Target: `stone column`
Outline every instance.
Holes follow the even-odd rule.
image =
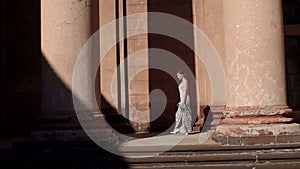
[[[227,73],[227,86],[226,109],[224,113],[225,119],[221,120],[221,125],[218,126],[216,130],[217,139],[228,144],[274,143],[279,142],[280,135],[294,134],[299,132],[299,125],[291,123],[293,119],[288,117],[291,112],[287,105],[286,94],[286,88],[283,32],[282,9],[282,5],[280,0],[245,0],[241,1],[229,0],[223,0],[224,43]],[[244,139],[249,137],[251,139]]]
[[[81,132],[81,127],[77,120],[73,105],[72,94],[72,81],[76,60],[84,44],[89,38],[99,27],[99,15],[98,0],[87,0],[83,1],[75,0],[54,0],[50,1],[46,0],[41,0],[41,48],[44,58],[42,62],[42,78],[43,82],[42,93],[42,109],[39,129],[47,132],[49,137],[52,136],[58,139],[67,139],[71,137],[82,137],[83,131]],[[53,139],[51,138],[47,138],[47,134],[38,134],[42,131],[37,132],[32,135],[38,139]],[[94,84],[96,80],[91,77],[86,77],[85,81]],[[89,94],[91,94],[96,91],[85,91]],[[80,132],[75,132],[78,128]],[[48,133],[50,129],[53,133]]]

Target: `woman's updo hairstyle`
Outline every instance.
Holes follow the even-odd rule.
[[[187,78],[187,74],[183,71],[182,70],[178,70],[177,73],[178,74],[184,75],[182,76],[185,78]]]

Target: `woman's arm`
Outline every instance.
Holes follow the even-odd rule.
[[[183,90],[184,88],[183,93],[183,98],[181,99],[184,99],[180,102],[185,103],[187,95],[188,87],[188,82],[186,78],[183,78]]]

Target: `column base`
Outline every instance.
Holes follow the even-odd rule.
[[[203,106],[199,108],[202,112],[200,118],[198,116],[198,121],[196,122],[194,128],[193,126],[193,131],[199,132],[203,130],[207,131],[208,130],[213,130],[213,132],[220,123],[221,118],[223,117],[223,113],[225,109],[225,106]]]
[[[300,124],[293,123],[291,124],[273,124],[251,125],[232,125],[226,124],[218,126],[215,133],[213,135],[213,139],[219,142],[224,145],[256,145],[269,144],[292,143],[300,143]]]
[[[204,124],[206,116],[207,116],[207,111],[209,110],[209,106],[200,105],[200,112],[198,112],[197,116],[197,120],[194,125],[192,129],[195,132],[200,132]]]
[[[225,106],[221,106],[223,105],[219,106],[212,106],[210,107],[211,111],[211,117],[209,116],[211,119],[211,121],[209,122],[211,126],[210,129],[211,130],[215,131],[217,127],[220,123],[220,122],[223,117],[223,113],[225,109]]]

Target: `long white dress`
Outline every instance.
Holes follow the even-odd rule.
[[[188,94],[187,95],[184,104],[178,105],[178,108],[175,116],[176,120],[175,129],[179,129],[179,133],[181,134],[190,133],[192,128],[191,123],[192,119],[191,114],[190,102],[190,98]],[[183,100],[184,91],[184,87],[182,82],[181,82],[178,87],[180,96],[180,100]]]

